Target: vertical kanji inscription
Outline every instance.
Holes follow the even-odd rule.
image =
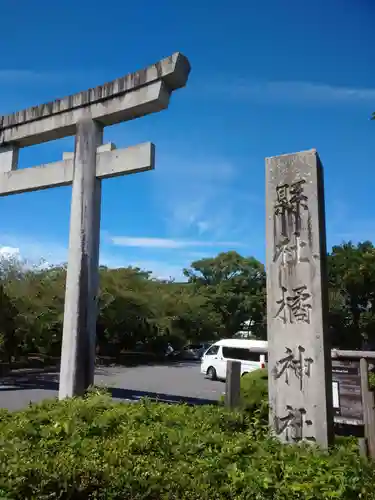
[[[270,421],[276,435],[285,443],[303,440],[313,441],[325,447],[331,442],[333,424],[331,398],[330,350],[326,337],[327,283],[325,276],[325,265],[326,253],[322,170],[319,158],[315,150],[305,152],[271,158],[266,160],[266,171],[267,305],[269,356],[269,373]]]

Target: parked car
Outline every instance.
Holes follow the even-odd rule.
[[[245,374],[260,368],[265,368],[267,361],[267,355],[256,352],[256,348],[268,348],[268,342],[264,341],[245,339],[223,339],[210,346],[210,348],[204,352],[201,362],[201,373],[212,380],[220,379],[226,380],[227,360],[235,360],[241,362],[241,375]]]
[[[205,351],[208,349],[211,344],[207,342],[205,343],[193,344],[189,344],[183,348],[183,349],[181,353],[183,359],[196,360],[200,360]]]

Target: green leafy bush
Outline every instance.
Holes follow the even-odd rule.
[[[241,393],[239,410],[244,411],[257,419],[260,424],[266,425],[268,418],[268,369],[258,369],[241,376]],[[221,397],[221,402],[224,403],[224,396]]]
[[[252,372],[248,373],[241,377],[241,404],[242,408],[250,412],[261,407],[267,406],[268,398],[268,369],[259,369]]]
[[[122,404],[113,402],[110,397],[94,390],[86,398],[47,402],[16,413],[1,412],[0,417],[0,498],[10,500],[23,499],[104,499],[166,500],[179,499],[199,500],[234,499],[314,500],[325,499],[375,499],[375,471],[370,464],[360,459],[353,443],[324,452],[315,447],[300,445],[283,446],[269,437],[265,428],[256,425],[247,412],[227,412],[223,407],[205,406],[168,405],[146,401],[134,404]]]
[[[375,372],[371,371],[370,373],[369,371],[369,386],[370,390],[374,391],[375,389]]]

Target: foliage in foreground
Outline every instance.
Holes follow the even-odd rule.
[[[308,499],[373,499],[375,495],[375,469],[359,459],[354,443],[325,452],[314,448],[302,446],[283,446],[268,437],[265,429],[256,425],[246,413],[228,413],[221,407],[204,407],[172,406],[145,401],[137,404],[121,404],[112,402],[108,396],[93,393],[88,398],[45,403],[17,413],[0,412],[0,498],[9,499],[122,499],[270,499],[279,500]]]
[[[241,377],[241,388],[239,410],[247,414],[252,416],[253,423],[257,422],[262,425],[266,425],[268,421],[268,371],[265,367],[264,369],[258,369],[251,372],[247,373]],[[221,402],[224,403],[225,399],[224,394],[221,398]]]
[[[241,409],[242,409],[252,414],[256,411],[260,412],[262,416],[267,420],[268,418],[268,368],[258,369],[244,375],[241,379]]]

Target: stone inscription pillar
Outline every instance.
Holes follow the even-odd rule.
[[[332,381],[330,350],[326,328],[327,303],[326,246],[323,175],[319,156],[315,150],[266,158],[266,230],[267,252],[266,259],[267,281],[267,315],[268,319],[270,424],[275,434],[284,442],[297,442],[303,440],[314,442],[326,448],[333,438]]]

